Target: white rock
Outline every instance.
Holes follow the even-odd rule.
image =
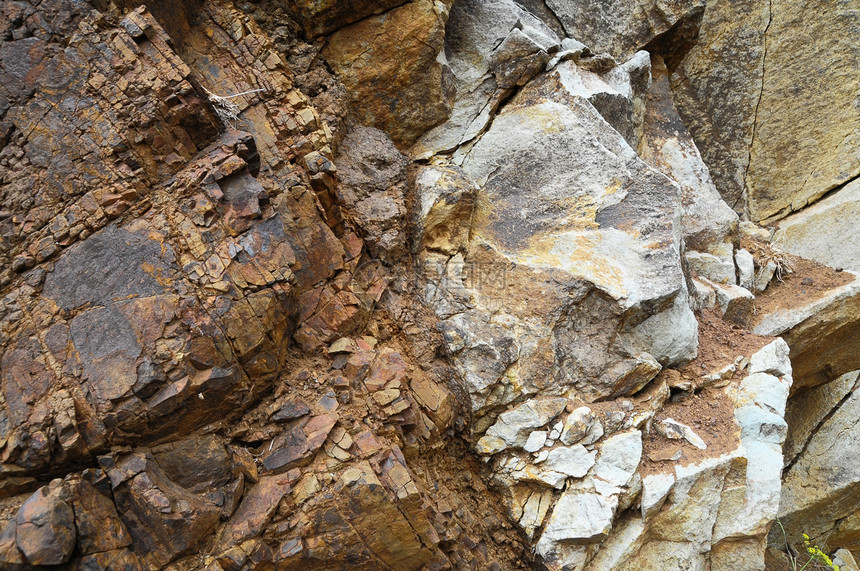
[[[822,263],[831,267],[860,271],[860,241],[856,229],[856,222],[860,216],[860,180],[854,180],[843,188],[796,213],[780,220],[778,229],[774,235],[774,243],[783,251]]]
[[[527,441],[523,447],[526,452],[535,452],[541,449],[544,445],[547,439],[547,431],[533,431],[529,436]]]
[[[674,475],[670,473],[664,474],[652,474],[643,478],[642,483],[641,511],[643,520],[647,519],[660,508],[674,485],[675,481]]]
[[[616,486],[623,486],[627,485],[638,467],[642,453],[642,434],[638,429],[614,435],[604,441],[600,447],[600,454],[594,466],[594,476]]]
[[[739,281],[739,285],[744,288],[752,291],[755,286],[755,269],[753,256],[746,249],[740,249],[735,254],[735,261],[738,269]]]
[[[786,376],[790,376],[792,371],[791,364],[789,357],[790,350],[788,344],[781,338],[777,338],[751,356],[750,359],[748,373],[755,373],[762,372],[775,375],[781,377]]]
[[[692,428],[671,418],[666,418],[658,423],[656,427],[659,432],[669,439],[684,439],[697,448],[704,450],[708,447],[705,442],[694,432]]]
[[[596,417],[590,408],[583,406],[576,409],[568,415],[564,423],[561,435],[561,443],[568,445],[574,444],[580,441],[588,434],[596,420]]]
[[[735,417],[741,428],[741,436],[744,440],[748,439],[752,441],[780,444],[784,442],[787,432],[787,425],[782,416],[765,410],[757,406],[746,405],[735,410]]]
[[[543,465],[543,469],[555,471],[573,477],[580,478],[586,475],[591,467],[595,464],[596,451],[588,451],[583,445],[575,445],[570,447],[562,446],[550,450],[547,458]]]
[[[721,252],[719,256],[711,253],[688,250],[685,255],[690,269],[700,276],[719,284],[736,285],[736,276],[735,265],[731,250],[731,245],[727,244],[726,252]]]
[[[743,379],[739,386],[736,402],[737,408],[749,405],[756,405],[781,417],[785,416],[785,405],[789,394],[790,382],[782,381],[773,375],[765,373],[754,373]]]
[[[540,542],[545,544],[549,542],[568,541],[575,541],[579,543],[595,543],[605,538],[608,534],[612,527],[614,511],[618,501],[595,493],[575,491],[565,491],[558,500]]]
[[[500,415],[495,423],[487,431],[485,436],[479,442],[485,441],[486,437],[495,437],[502,440],[506,445],[520,447],[524,446],[532,430],[544,426],[564,410],[567,402],[566,398],[548,398],[546,399],[532,399]],[[493,445],[492,449],[497,451],[498,446]]]

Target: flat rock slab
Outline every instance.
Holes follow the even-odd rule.
[[[782,337],[789,345],[794,379],[793,392],[800,388],[818,385],[837,378],[841,375],[860,368],[860,353],[857,349],[860,338],[860,281],[856,280],[827,292],[818,299],[793,308],[778,308],[766,313],[759,311],[753,324],[752,331],[756,334]],[[844,272],[848,275],[856,275],[851,272]]]

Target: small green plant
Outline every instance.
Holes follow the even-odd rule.
[[[831,558],[816,545],[812,544],[809,536],[803,532],[803,541],[805,549],[809,558],[801,567],[798,567],[800,555],[792,548],[788,542],[786,533],[781,521],[777,518],[776,522],[779,526],[783,535],[786,547],[786,551],[792,566],[793,571],[804,571],[814,562],[820,564],[833,571],[840,571],[840,567],[834,563]]]

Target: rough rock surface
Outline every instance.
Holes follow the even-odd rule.
[[[860,113],[853,102],[857,88],[858,47],[839,31],[856,29],[858,15],[852,2],[825,4],[784,0],[765,3],[713,0],[706,3],[698,40],[676,71],[672,82],[681,113],[699,145],[721,193],[729,204],[755,221],[784,216],[813,202],[830,190],[856,177],[860,163],[856,150],[860,126]],[[811,26],[799,26],[813,14],[821,14]],[[833,36],[833,42],[817,42],[811,38]]]
[[[851,257],[825,257],[818,236],[848,252],[854,169],[853,46],[845,39],[856,15],[847,1],[823,13],[806,37],[795,21],[815,6],[780,0],[761,7],[735,2],[430,1],[298,0],[166,2],[35,0],[0,4],[0,567],[196,571],[354,569],[775,570],[789,557],[772,524],[779,513],[795,549],[803,531],[850,568],[860,541],[856,468],[850,463],[856,429],[858,296],[854,275],[783,253],[778,247],[850,269]],[[788,214],[832,189],[837,192],[782,221],[775,234],[748,221]],[[813,87],[823,81],[832,97],[827,107]],[[820,27],[837,30],[838,41],[825,45]]]

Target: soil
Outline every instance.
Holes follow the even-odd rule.
[[[740,429],[734,423],[734,403],[725,388],[709,387],[695,394],[691,393],[686,397],[675,402],[669,401],[655,417],[650,433],[643,436],[643,458],[639,470],[641,476],[657,473],[663,473],[674,470],[675,466],[683,466],[699,462],[704,459],[716,457],[734,450],[739,446]],[[659,434],[653,426],[667,418],[671,418],[690,427],[707,445],[707,449],[701,450],[684,440],[671,440]],[[682,452],[680,458],[671,460],[678,451]],[[727,431],[726,427],[735,427]]]
[[[787,261],[793,271],[783,274],[779,279],[775,276],[765,290],[756,295],[754,306],[754,313],[751,319],[751,327],[759,321],[758,316],[768,315],[779,309],[789,309],[803,306],[823,297],[830,291],[854,281],[855,277],[852,273],[839,271],[813,261],[780,252],[766,243],[745,239],[741,243],[741,247],[749,251],[755,260],[757,268],[768,259],[775,258]]]
[[[699,450],[685,440],[673,440],[661,435],[652,427],[651,432],[643,436],[643,459],[639,471],[642,476],[670,471],[677,465],[687,465],[730,452],[738,448],[740,431],[734,420],[734,404],[730,395],[734,393],[728,383],[737,384],[744,373],[737,372],[712,386],[700,389],[702,377],[718,371],[736,362],[739,357],[749,357],[773,340],[773,338],[754,334],[737,325],[724,321],[714,311],[704,311],[697,314],[699,325],[699,351],[696,359],[675,371],[665,370],[655,379],[658,383],[664,378],[670,385],[677,384],[678,376],[689,384],[693,390],[676,394],[655,417],[653,423],[671,418],[690,427],[707,445],[707,449]],[[671,460],[679,451],[681,455],[677,460]],[[725,427],[734,427],[731,431]]]
[[[694,383],[703,376],[718,371],[735,362],[737,358],[742,356],[749,357],[773,340],[773,338],[752,333],[737,325],[725,321],[714,311],[709,310],[698,312],[697,317],[699,324],[699,346],[697,358],[678,370],[683,378]]]

